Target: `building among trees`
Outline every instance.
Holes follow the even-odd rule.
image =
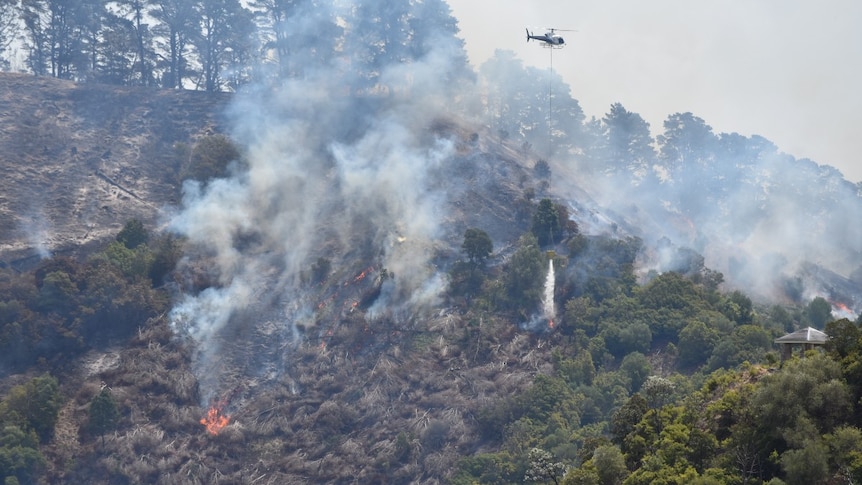
[[[830,337],[826,333],[810,327],[802,329],[773,340],[781,348],[781,357],[782,361],[791,357],[794,346],[799,346],[802,355],[807,351],[815,348],[815,346],[824,346]]]

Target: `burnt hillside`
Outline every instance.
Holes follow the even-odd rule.
[[[82,84],[51,78],[0,72],[0,232],[0,264],[29,268],[41,255],[72,250],[76,247],[113,236],[125,221],[135,217],[151,224],[155,221],[159,208],[177,202],[179,193],[177,144],[190,144],[203,135],[221,132],[224,128],[221,112],[230,98],[227,94]]]
[[[546,195],[547,183],[535,177],[525,154],[480,131],[435,118],[424,124],[422,132],[449,143],[439,170],[430,170],[417,184],[429,194],[447,193],[439,208],[439,238],[428,242],[402,218],[386,226],[391,241],[377,242],[374,214],[350,207],[346,218],[328,204],[339,184],[325,172],[318,178],[322,191],[321,247],[302,259],[298,280],[287,290],[283,255],[264,243],[272,239],[249,229],[232,243],[248,258],[264,260],[258,287],[246,295],[226,327],[197,342],[181,330],[183,316],[166,314],[161,296],[126,307],[119,300],[144,288],[101,300],[105,307],[119,306],[98,322],[90,317],[92,298],[76,299],[56,322],[41,312],[62,311],[45,303],[45,285],[28,292],[3,318],[22,322],[23,334],[3,333],[4,343],[42,333],[29,348],[33,359],[47,346],[53,346],[41,363],[18,374],[6,374],[0,385],[4,390],[44,371],[57,377],[62,398],[55,426],[39,447],[47,463],[37,472],[49,483],[342,483],[347,482],[442,483],[461,458],[484,446],[476,416],[493,402],[525,390],[537,374],[552,372],[549,339],[520,331],[516,321],[500,316],[463,314],[463,298],[433,300],[435,306],[410,313],[396,306],[392,282],[409,280],[410,273],[394,269],[400,258],[385,259],[383,250],[429,258],[424,267],[443,274],[458,257],[464,229],[482,226],[495,242],[496,255],[489,273],[497,275],[520,235],[527,231],[536,196]],[[228,99],[200,93],[79,85],[51,79],[6,75],[3,114],[3,222],[2,261],[20,272],[6,270],[7,289],[30,285],[29,270],[67,273],[83,292],[108,288],[86,257],[111,240],[130,218],[139,218],[154,230],[164,207],[179,205],[182,162],[175,147],[224,130],[219,117]],[[177,270],[191,286],[180,288],[189,295],[206,295],[224,288],[211,276],[212,254],[204,251]],[[109,388],[120,412],[115,428],[103,438],[90,429],[90,406],[104,385]],[[123,336],[105,344],[97,325],[114,325],[124,323]],[[306,274],[324,259],[332,266],[310,280]],[[78,254],[80,267],[49,255]],[[267,200],[278,201],[285,189],[277,185]],[[339,231],[350,232],[346,241],[330,234]],[[194,244],[186,245],[187,255],[195,256]],[[236,191],[246,190],[238,177]],[[228,426],[215,427],[223,416]]]

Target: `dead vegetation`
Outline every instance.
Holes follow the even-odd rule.
[[[0,72],[0,180],[0,262],[20,269],[32,266],[28,259],[39,251],[61,252],[84,251],[82,246],[110,238],[126,221],[135,218],[149,223],[155,221],[159,208],[178,202],[179,188],[175,144],[191,142],[209,133],[221,131],[221,112],[228,99],[227,95],[82,84],[52,78]]]
[[[92,352],[65,368],[60,379],[65,400],[53,440],[43,450],[48,462],[45,483],[268,484],[299,483],[445,483],[460,458],[481,449],[476,415],[484,408],[528,388],[537,373],[550,373],[550,345],[542,338],[520,332],[511,322],[495,316],[446,310],[401,322],[386,316],[369,320],[363,312],[379,295],[381,269],[360,260],[328,278],[337,284],[316,286],[318,305],[314,322],[288,333],[283,314],[264,309],[239,316],[240,321],[219,337],[217,369],[196,368],[196,348],[173,333],[165,316],[149,321],[127,344]],[[7,93],[33,86],[42,93],[25,96],[17,104],[0,98],[0,124],[15,125],[23,132],[1,134],[0,172],[5,181],[0,195],[0,263],[24,262],[34,247],[20,219],[38,208],[51,229],[50,247],[74,247],[111,236],[129,219],[153,220],[156,208],[175,201],[177,190],[168,159],[174,144],[193,138],[214,127],[220,100],[201,93],[154,92],[123,88],[109,90],[48,79],[1,74]],[[505,149],[495,154],[473,154],[472,149],[460,149],[455,163],[456,177],[445,180],[452,195],[447,208],[447,245],[457,248],[464,230],[480,223],[496,241],[514,240],[520,231],[510,205],[516,200],[528,205],[525,169]],[[104,386],[109,387],[122,413],[117,428],[100,439],[87,431],[88,405]],[[220,399],[231,422],[213,436],[200,424],[210,404]],[[200,290],[211,285],[205,262],[198,261],[191,286]],[[41,201],[19,195],[35,187],[58,198]],[[494,144],[476,136],[463,144]],[[454,257],[451,250],[439,250],[441,260]],[[8,159],[8,153],[19,153],[23,163]]]
[[[191,350],[171,333],[164,319],[151,321],[126,347],[89,355],[62,379],[68,400],[61,413],[56,433],[46,452],[50,464],[45,480],[51,483],[163,483],[167,484],[326,483],[444,483],[462,456],[475,452],[479,444],[476,415],[485,406],[527,388],[537,372],[547,371],[539,362],[550,362],[545,341],[515,332],[504,321],[484,320],[492,336],[478,343],[487,359],[475,360],[475,351],[463,351],[464,316],[448,314],[429,320],[427,329],[402,338],[375,353],[357,352],[352,345],[332,345],[325,349],[306,341],[290,349],[286,361],[291,379],[263,379],[238,375],[234,378],[240,390],[234,393],[225,410],[232,421],[215,436],[207,434],[199,421],[206,412],[191,367]],[[103,385],[109,386],[123,414],[117,429],[105,437],[104,444],[86,432],[87,405]]]

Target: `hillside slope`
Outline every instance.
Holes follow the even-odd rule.
[[[0,72],[0,264],[18,267],[30,266],[45,254],[65,251],[113,236],[125,221],[134,217],[153,224],[160,208],[177,202],[179,195],[175,143],[192,143],[196,137],[209,132],[221,132],[224,128],[221,114],[230,96],[226,94],[82,84],[50,78]]]
[[[485,405],[525,389],[537,374],[551,372],[547,339],[523,333],[511,321],[490,316],[473,321],[451,309],[439,308],[418,318],[393,314],[371,317],[370,308],[380,295],[387,273],[375,248],[366,251],[359,243],[332,257],[334,269],[320,285],[299,284],[303,300],[316,306],[314,322],[287,314],[282,299],[269,294],[283,284],[270,268],[260,291],[249,296],[248,308],[234,315],[232,324],[203,344],[180,338],[168,314],[152,319],[130,340],[115,341],[110,348],[95,348],[50,370],[60,380],[64,401],[52,440],[42,449],[47,461],[44,477],[52,483],[341,483],[348,480],[439,483],[483,441],[476,429],[476,416]],[[114,237],[126,221],[136,217],[154,229],[162,208],[178,205],[180,164],[173,145],[225,129],[220,117],[229,97],[197,93],[81,85],[50,79],[4,74],[2,116],[2,222],[0,262],[19,271],[34,267],[48,254],[86,254]],[[522,195],[528,189],[542,196],[540,181],[533,178],[522,152],[457,124],[439,121],[426,126],[428,134],[453,142],[445,173],[429,182],[450,195],[442,206],[440,239],[427,251],[442,272],[457,256],[465,228],[484,227],[503,255],[510,253],[517,237],[528,229],[532,203]],[[121,410],[119,425],[103,444],[88,432],[88,406],[103,384],[109,386]],[[209,435],[201,422],[210,404],[231,421],[221,433]],[[203,352],[218,355],[212,368],[199,365]],[[257,257],[267,257],[254,249],[255,237],[250,235],[243,250]],[[211,260],[205,255],[193,263],[204,275]],[[21,375],[4,378],[3,389],[25,378]],[[339,245],[324,237],[326,252]]]

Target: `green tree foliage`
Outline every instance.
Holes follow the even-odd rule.
[[[493,250],[493,244],[488,234],[480,229],[472,228],[466,230],[461,248],[469,260],[465,261],[458,260],[453,266],[449,274],[449,291],[451,295],[469,298],[478,294],[485,279],[484,274],[486,262]]]
[[[599,480],[599,485],[620,485],[628,474],[623,454],[617,446],[609,445],[599,446],[593,453],[592,463],[596,470]]]
[[[474,228],[470,228],[465,231],[463,242],[461,248],[467,257],[469,262],[478,267],[483,267],[493,251],[493,243],[489,235],[484,231]]]
[[[145,228],[142,221],[136,219],[132,219],[125,223],[124,228],[116,235],[116,241],[121,242],[127,249],[134,249],[141,245],[146,243],[149,239],[149,233]]]
[[[793,446],[800,439],[793,434],[794,430],[811,431],[821,434],[830,432],[843,421],[853,408],[852,395],[843,377],[840,364],[824,355],[815,354],[808,358],[789,362],[781,372],[765,377],[752,399],[752,404],[758,416],[763,435],[769,438],[770,444],[776,451],[781,452],[789,446]]]
[[[738,290],[733,292],[725,298],[719,309],[727,318],[739,325],[748,325],[754,323],[754,317],[753,304],[750,298]]]
[[[739,291],[723,295],[693,276],[670,272],[658,275],[642,287],[620,285],[624,272],[612,268],[601,284],[577,286],[568,300],[553,359],[553,375],[535,377],[533,386],[480,412],[478,421],[486,439],[506,452],[482,455],[488,468],[469,477],[480,484],[479,475],[500,477],[499,470],[529,469],[529,461],[522,458],[533,448],[548,450],[561,463],[572,467],[561,483],[689,484],[744,483],[843,483],[857,478],[862,462],[859,446],[860,398],[862,394],[862,331],[856,323],[845,320],[825,324],[832,338],[825,352],[809,352],[806,357],[786,362],[782,370],[766,366],[773,340],[794,317],[787,311],[786,319],[774,308],[762,309]],[[577,257],[613,254],[614,244],[602,240],[602,250],[589,245]],[[691,377],[671,373],[678,370],[699,371]],[[577,263],[567,269],[564,278],[576,273]],[[708,376],[701,374],[707,369],[720,369]],[[614,446],[608,447],[606,436],[610,435]],[[507,458],[512,460],[507,468],[501,462]],[[662,376],[651,376],[654,367]],[[789,309],[802,314],[802,307]]]
[[[827,323],[826,332],[830,337],[825,347],[832,359],[840,363],[844,377],[851,390],[853,402],[860,403],[862,398],[862,332],[858,324],[845,319]],[[858,426],[862,425],[862,415],[857,408],[854,424]]]
[[[647,401],[638,392],[630,397],[613,415],[610,422],[611,428],[610,430],[613,442],[619,445],[626,443],[628,439],[649,409]]]
[[[531,231],[535,235],[540,246],[546,246],[559,242],[563,234],[564,227],[560,222],[560,217],[557,208],[551,199],[541,199],[533,216]]]
[[[826,326],[824,331],[830,337],[826,343],[826,349],[838,360],[845,358],[854,354],[859,351],[862,337],[862,330],[859,325],[845,318],[829,322]]]
[[[648,321],[655,338],[662,340],[675,340],[680,330],[686,326],[688,318],[695,316],[698,312],[708,308],[708,303],[701,291],[691,282],[678,273],[668,272],[659,276],[644,286],[638,289],[636,295],[641,305],[646,308],[654,311]]]
[[[34,272],[12,276],[0,273],[0,362],[12,369],[23,369],[41,357],[53,361],[69,357],[91,345],[104,343],[114,338],[125,336],[145,323],[151,317],[165,311],[169,302],[166,294],[153,289],[148,275],[152,270],[153,256],[147,244],[141,244],[132,250],[116,240],[103,251],[92,256],[84,264],[70,258],[59,257],[45,260]]]
[[[157,52],[162,60],[163,77],[162,86],[168,88],[181,88],[186,77],[192,74],[188,61],[188,48],[191,41],[197,33],[197,0],[151,0],[147,3],[153,6],[148,13],[159,22],[153,27],[155,32],[163,41],[156,44]]]
[[[644,353],[649,351],[653,337],[652,332],[649,325],[642,321],[635,321],[631,322],[610,322],[600,335],[604,340],[607,349],[614,357],[621,358],[632,352],[637,352]]]
[[[828,449],[820,439],[815,438],[806,441],[801,448],[788,450],[781,455],[781,466],[785,476],[784,481],[789,485],[806,485],[820,483],[829,477],[828,456]]]
[[[117,268],[124,276],[132,278],[144,278],[148,277],[154,259],[153,255],[148,246],[144,245],[139,245],[132,249],[119,242],[115,242],[93,257],[94,264],[99,264],[100,260],[108,263]]]
[[[642,392],[646,401],[650,408],[655,409],[659,409],[672,400],[674,393],[674,384],[668,379],[657,376],[650,376],[643,385]]]
[[[183,248],[181,240],[171,235],[163,235],[151,242],[152,260],[148,274],[153,286],[161,286],[165,281],[167,277],[175,268],[182,255]]]
[[[721,174],[714,171],[717,165],[715,162],[718,139],[704,120],[690,113],[674,113],[663,122],[664,132],[656,137],[659,148],[659,162],[672,178],[676,187],[677,205],[687,214],[700,214],[710,201],[708,195],[716,193],[711,188],[714,181],[720,178]]]
[[[557,425],[567,428],[571,428],[581,423],[580,409],[582,397],[561,378],[541,374],[536,376],[531,387],[522,394],[503,400],[482,410],[477,417],[483,431],[489,439],[501,441],[505,438],[511,441],[515,437],[518,450],[512,451],[520,451],[521,445],[532,446],[526,440],[535,440],[553,424],[548,421],[553,420]]]
[[[679,356],[680,364],[690,367],[696,367],[705,363],[710,356],[715,345],[719,338],[718,333],[714,330],[709,328],[703,323],[697,320],[693,320],[684,328],[679,332]]]
[[[536,238],[531,234],[526,234],[519,239],[517,249],[510,259],[504,270],[503,282],[507,301],[501,302],[503,307],[519,311],[525,315],[534,311],[540,300],[541,290],[544,282],[543,278],[547,262],[540,250]]]
[[[0,432],[0,475],[4,480],[4,484],[35,483],[33,479],[39,470],[45,466],[46,462],[38,447],[38,438],[33,430],[25,431],[20,427],[12,424],[5,424]]]
[[[88,430],[92,433],[101,437],[103,445],[104,443],[104,434],[115,429],[119,418],[119,411],[117,403],[108,387],[103,387],[99,393],[90,401],[88,412]]]
[[[831,433],[824,436],[824,441],[829,449],[830,470],[836,475],[854,483],[862,479],[862,430],[856,427],[847,424],[837,428]]]
[[[198,140],[188,154],[188,158],[181,166],[178,179],[182,181],[190,179],[205,182],[215,178],[227,175],[227,171],[229,164],[240,160],[240,151],[231,140],[222,135],[208,135]]]
[[[626,376],[630,382],[630,392],[638,392],[649,376],[652,372],[652,367],[645,355],[639,352],[632,352],[624,357],[620,365],[620,370],[624,376]]]
[[[231,67],[241,72],[244,66],[238,63],[249,60],[252,47],[250,43],[254,36],[253,13],[243,7],[239,0],[203,0],[197,8],[199,31],[191,40],[196,49],[202,72],[204,89],[209,92],[220,91],[226,85],[231,85],[235,88],[242,75],[238,74],[225,77],[222,72]]]
[[[522,482],[527,469],[523,464],[519,464],[515,458],[506,451],[498,453],[477,454],[471,457],[466,457],[460,461],[458,468],[451,481],[452,485],[472,485],[477,483],[493,485],[503,485]]]
[[[563,485],[599,485],[599,478],[598,473],[593,466],[589,466],[592,464],[588,463],[583,466],[578,468],[571,468],[567,473],[561,483]]]
[[[830,303],[823,298],[818,296],[811,301],[805,309],[804,314],[809,326],[819,329],[823,329],[828,321],[832,320],[832,307]]]
[[[655,152],[652,146],[653,142],[648,123],[638,114],[628,111],[619,103],[614,103],[607,114],[601,120],[599,143],[591,149],[590,155],[596,165],[601,170],[616,174],[624,175],[628,178],[638,180],[648,176],[656,157]]]
[[[561,353],[557,351],[554,354],[556,368],[558,373],[569,385],[574,387],[580,385],[591,385],[596,374],[596,370],[590,352],[581,352],[572,358],[564,358]]]
[[[44,311],[61,313],[67,312],[75,307],[77,302],[79,289],[73,281],[68,273],[61,271],[55,271],[47,274],[43,280],[39,293],[39,308]]]
[[[34,431],[41,441],[47,441],[53,434],[62,402],[57,379],[47,374],[32,379],[25,383],[12,388],[0,404],[0,422],[17,425],[21,430]]]

